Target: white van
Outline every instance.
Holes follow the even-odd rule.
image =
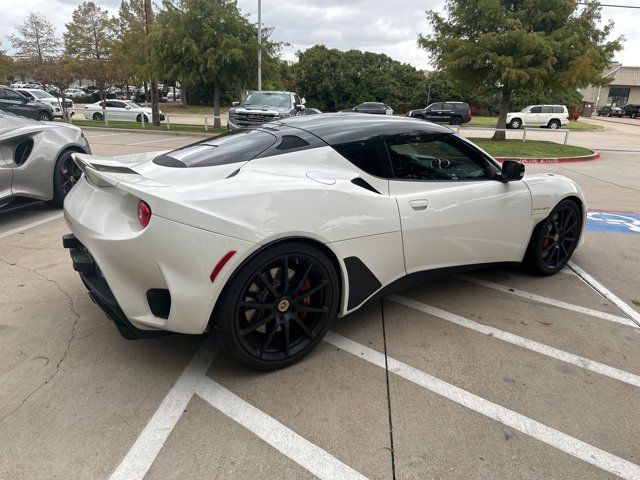
[[[532,105],[525,107],[521,112],[508,112],[506,122],[507,128],[518,129],[522,127],[545,127],[553,129],[559,128],[569,122],[569,114],[566,106],[560,105]]]

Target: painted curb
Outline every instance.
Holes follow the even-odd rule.
[[[506,160],[516,161],[527,164],[546,164],[569,163],[600,160],[600,155],[598,152],[594,152],[588,155],[575,157],[540,158],[532,158],[510,157],[494,157],[500,164]]]

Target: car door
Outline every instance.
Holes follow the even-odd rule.
[[[37,117],[37,110],[27,103],[26,98],[12,90],[5,88],[0,96],[3,110],[24,117],[36,119]]]
[[[524,120],[525,126],[540,126],[542,119],[542,106],[534,106],[530,108],[528,112],[524,116]]]
[[[429,269],[498,262],[520,261],[523,256],[531,221],[531,195],[523,181],[504,183],[494,179],[498,169],[481,153],[468,143],[455,135],[434,133],[389,138],[387,144],[394,176],[389,182],[390,194],[396,198],[401,218],[406,269],[408,273]]]
[[[8,161],[4,159],[3,152],[4,149],[0,148],[0,207],[4,205],[12,196],[12,180],[13,172],[11,167]]]
[[[441,122],[442,113],[444,108],[444,103],[440,102],[432,104],[428,112],[426,112],[426,119],[433,122]]]

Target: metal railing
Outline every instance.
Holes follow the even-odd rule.
[[[500,129],[493,127],[474,127],[468,126],[460,125],[455,127],[456,131],[459,135],[461,129],[468,130],[487,131],[491,131],[496,132],[496,131],[517,133],[515,132],[522,132],[522,141],[525,142],[527,138],[527,132],[530,131],[548,133],[553,133],[564,134],[564,145],[568,145],[570,130],[552,129],[543,130],[539,128],[508,129]]]

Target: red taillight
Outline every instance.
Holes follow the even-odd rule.
[[[150,221],[152,213],[149,205],[141,199],[138,203],[137,213],[139,222],[143,228],[147,227]]]
[[[472,116],[472,112],[470,108],[468,111],[468,116],[471,117]]]

